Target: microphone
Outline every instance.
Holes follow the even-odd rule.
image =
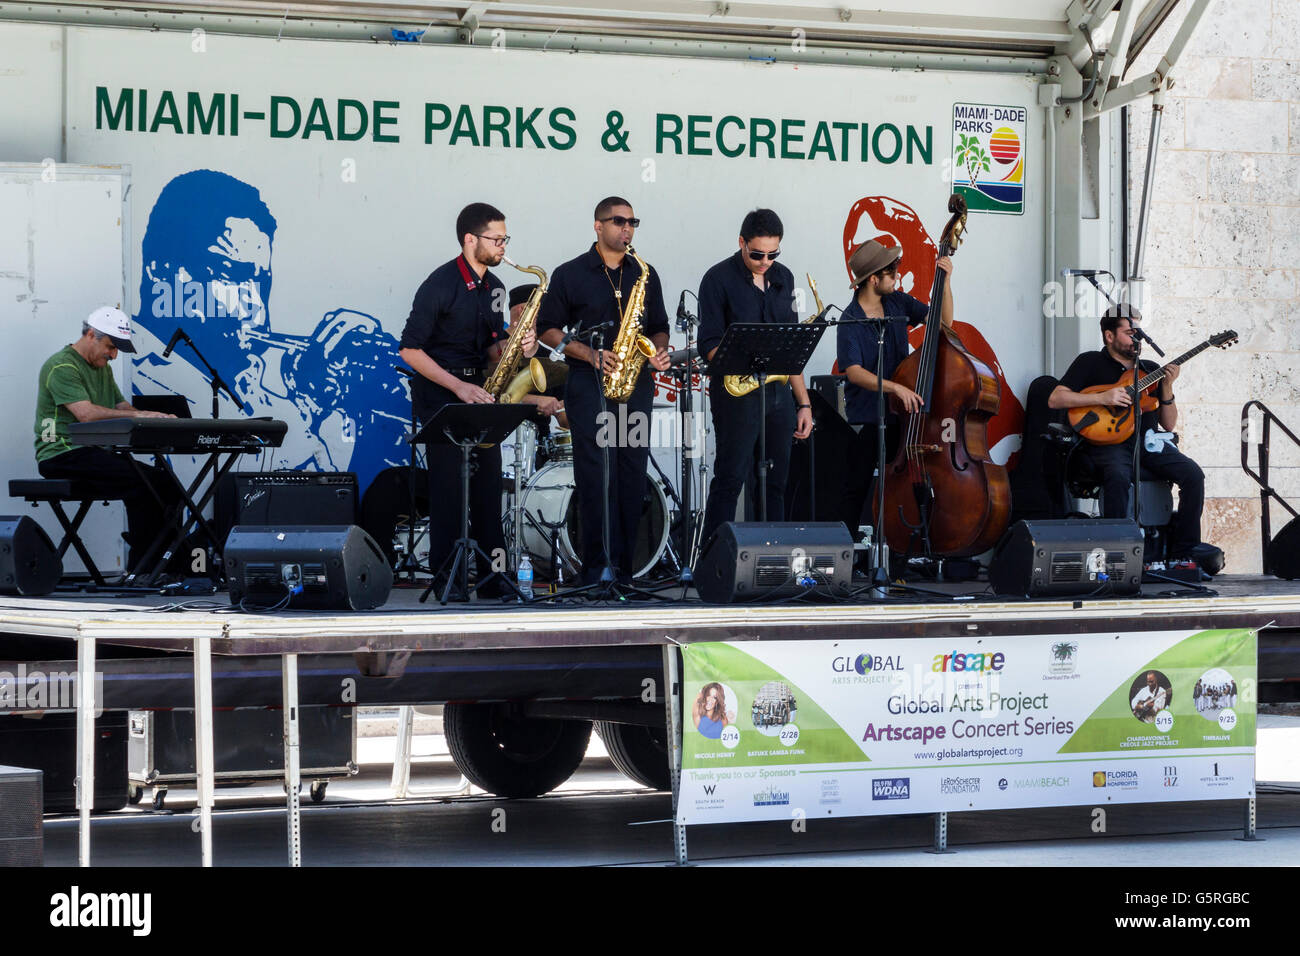
[[[183,339],[188,341],[188,337],[181,328],[176,328],[167,345],[162,353],[162,357],[166,358],[170,356],[176,345]]]
[[[678,331],[686,333],[690,325],[697,318],[689,312],[685,306],[685,298],[686,290],[683,290],[679,298],[679,302],[676,313],[676,326]]]
[[[1113,277],[1113,273],[1107,270],[1091,269],[1063,269],[1061,272],[1062,277],[1092,277],[1100,275],[1105,275]]]
[[[563,358],[565,349],[568,344],[574,340],[576,333],[572,332],[567,332],[559,343],[555,347],[551,349],[549,357],[553,361],[560,362]]]

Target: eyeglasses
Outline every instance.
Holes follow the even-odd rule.
[[[748,257],[754,261],[761,261],[765,258],[770,261],[776,260],[780,254],[780,250],[766,253],[754,250],[747,250]]]
[[[639,227],[640,222],[640,218],[629,218],[616,215],[597,220],[600,222],[611,222],[617,227],[621,228],[628,226],[635,228]]]
[[[487,235],[475,234],[477,237],[493,243],[499,248],[504,248],[509,242],[511,237],[508,235],[500,237],[488,236]]]

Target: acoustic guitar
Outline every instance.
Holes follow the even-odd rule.
[[[1142,412],[1154,411],[1158,406],[1158,399],[1154,392],[1159,383],[1166,375],[1169,368],[1182,365],[1209,347],[1226,348],[1238,341],[1237,332],[1226,330],[1209,338],[1165,365],[1142,376],[1138,381],[1137,393],[1141,396],[1140,402],[1126,407],[1102,405],[1081,406],[1067,410],[1070,426],[1086,440],[1095,444],[1106,445],[1123,443],[1133,434],[1135,423],[1134,407],[1139,404]],[[1082,390],[1081,394],[1102,393],[1118,387],[1127,389],[1131,397],[1135,397],[1132,376],[1127,374],[1123,379],[1110,385],[1091,386]]]

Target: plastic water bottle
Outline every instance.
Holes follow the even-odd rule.
[[[525,600],[532,600],[534,596],[533,589],[533,580],[534,576],[530,556],[526,554],[521,557],[517,570],[517,586]]]

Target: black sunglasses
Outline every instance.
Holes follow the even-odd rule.
[[[617,227],[621,228],[629,225],[633,228],[639,227],[640,222],[640,218],[629,218],[617,215],[608,217],[598,220],[600,222],[613,222]]]
[[[761,261],[765,258],[770,261],[776,260],[780,254],[780,250],[772,252],[766,253],[760,251],[748,250],[747,253],[749,258],[754,261]]]

